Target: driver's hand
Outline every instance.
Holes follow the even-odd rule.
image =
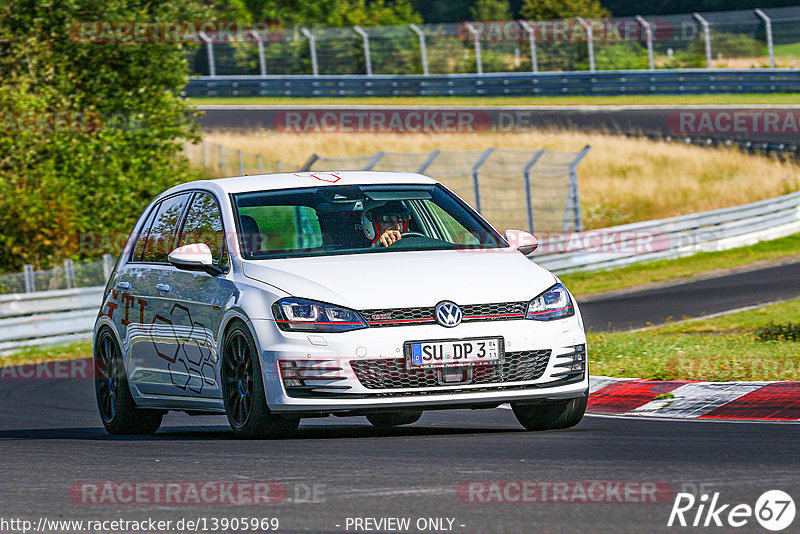
[[[397,230],[386,230],[381,236],[379,240],[382,245],[386,247],[390,246],[392,244],[402,238],[401,232]]]

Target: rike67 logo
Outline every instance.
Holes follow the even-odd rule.
[[[795,504],[791,496],[780,490],[770,490],[762,494],[756,501],[754,506],[744,503],[735,504],[722,502],[719,491],[711,495],[704,493],[697,499],[692,493],[677,493],[667,525],[685,527],[714,527],[739,528],[752,523],[754,518],[761,527],[771,531],[781,531],[790,526],[794,520],[796,512]]]

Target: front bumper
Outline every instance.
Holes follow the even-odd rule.
[[[274,412],[306,414],[346,413],[409,408],[478,408],[506,402],[526,400],[572,398],[584,395],[588,387],[588,370],[586,366],[586,341],[579,315],[565,319],[547,322],[524,320],[464,323],[454,328],[445,328],[438,325],[403,326],[387,328],[371,328],[335,334],[312,334],[280,331],[271,320],[252,320],[261,354],[262,369],[269,408]],[[404,345],[407,341],[488,337],[502,337],[506,354],[525,355],[535,353],[540,360],[534,374],[497,374],[498,381],[472,370],[464,382],[452,384],[434,383],[430,381],[394,384],[365,380],[363,373],[354,368],[361,362],[376,362],[384,360],[398,370],[398,362],[405,357]],[[584,347],[582,373],[564,373],[576,352]],[[286,377],[299,376],[286,369],[301,369],[300,376],[313,376],[312,380],[298,381]]]

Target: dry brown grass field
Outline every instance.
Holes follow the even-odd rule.
[[[676,143],[656,142],[645,139],[565,131],[533,131],[512,133],[382,134],[330,134],[326,133],[294,134],[267,132],[205,132],[205,140],[248,153],[261,155],[265,161],[283,161],[287,169],[296,168],[313,153],[330,157],[363,155],[381,151],[477,150],[488,148],[536,149],[541,148],[565,151],[578,151],[588,144],[592,146],[591,152],[578,168],[581,203],[586,228],[598,228],[737,205],[777,196],[800,189],[800,165],[767,157],[750,155],[730,149],[710,149]],[[497,189],[504,189],[509,184],[496,184]]]

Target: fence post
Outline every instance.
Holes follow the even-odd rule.
[[[28,293],[35,292],[35,286],[33,266],[29,264],[25,264],[23,271],[25,288],[25,292]]]
[[[373,155],[371,159],[364,168],[363,170],[365,171],[372,170],[374,167],[384,155],[386,151],[380,151]]]
[[[705,49],[707,62],[707,66],[710,70],[712,67],[712,58],[710,36],[710,28],[708,23],[700,14],[695,12],[692,16],[702,25],[704,33]]]
[[[224,149],[223,145],[219,145],[220,170],[221,173],[225,173],[224,151]]]
[[[64,262],[64,272],[66,284],[66,288],[70,289],[75,287],[74,268],[73,260],[67,258]]]
[[[371,77],[372,74],[372,69],[370,49],[369,38],[368,34],[359,26],[355,25],[353,28],[355,32],[359,34],[362,38],[366,65],[366,74]]]
[[[214,59],[213,44],[213,40],[204,32],[202,31],[197,34],[206,44],[207,50],[209,69],[209,73],[211,77],[216,76],[215,63]]]
[[[775,68],[774,50],[773,43],[773,36],[772,31],[771,20],[760,8],[756,8],[755,12],[765,23],[766,36],[767,40],[769,61],[771,68]]]
[[[480,32],[469,23],[465,23],[468,29],[472,34],[473,36],[476,61],[477,74],[482,75],[483,73],[481,52],[480,39]]]
[[[538,60],[537,55],[535,35],[534,28],[528,24],[528,22],[524,20],[519,20],[519,22],[522,27],[528,34],[530,48],[530,52],[532,64],[532,72],[538,72]]]
[[[569,223],[570,207],[572,211],[573,224],[575,232],[583,232],[583,226],[580,207],[580,202],[578,189],[577,166],[588,154],[591,149],[591,145],[586,145],[583,149],[570,164],[569,169],[570,178],[569,191],[569,196],[566,210],[563,230],[567,233]]]
[[[646,36],[647,49],[648,53],[649,69],[654,70],[653,36],[652,32],[652,28],[651,24],[646,21],[642,16],[636,15],[636,19],[643,28],[645,32]]]
[[[528,225],[530,233],[534,233],[534,222],[532,200],[530,182],[530,171],[536,163],[546,151],[546,149],[539,149],[534,155],[524,168],[523,172],[525,189],[526,203],[528,215]]]
[[[473,184],[476,208],[477,212],[481,214],[481,207],[478,172],[480,167],[484,164],[494,150],[494,148],[490,148],[483,152],[474,165],[472,169],[473,179]]]
[[[423,70],[423,75],[429,75],[428,59],[427,52],[425,34],[417,25],[413,23],[409,25],[410,29],[418,35],[421,53],[421,57]]]
[[[107,282],[111,276],[113,268],[113,257],[109,254],[104,254],[102,258],[103,266],[104,280]]]
[[[308,160],[307,159],[306,163],[298,170],[302,172],[308,171],[310,170],[312,165],[320,158],[317,154],[312,154]]]
[[[433,150],[430,154],[426,160],[425,160],[417,171],[417,172],[421,174],[425,172],[427,168],[431,165],[441,152],[441,150]]]
[[[201,143],[202,159],[204,168],[208,168],[209,166],[209,161],[208,154],[207,143],[204,139]]]
[[[311,61],[312,63],[312,73],[315,77],[319,75],[317,58],[315,42],[315,38],[312,32],[307,29],[306,27],[301,28],[301,32],[307,37],[309,41]]]
[[[237,157],[240,175],[244,175],[245,174],[244,169],[243,154],[241,150],[237,150]]]
[[[260,72],[261,76],[267,76],[266,64],[265,60],[263,39],[261,35],[255,30],[250,30],[250,32],[257,41],[258,49],[259,62]]]
[[[591,72],[595,72],[595,63],[593,43],[593,30],[590,24],[586,20],[581,17],[577,17],[578,22],[582,25],[587,35],[587,42],[590,70]]]
[[[261,154],[256,156],[257,162],[257,169],[259,174],[263,174],[263,162]]]

